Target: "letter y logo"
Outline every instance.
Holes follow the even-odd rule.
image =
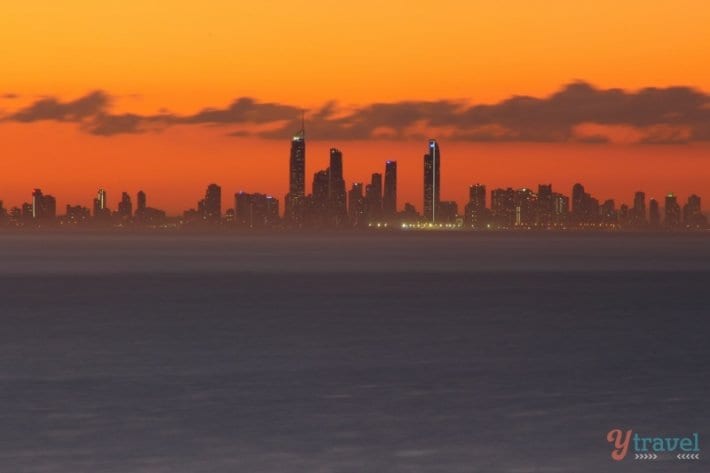
[[[607,441],[613,444],[614,447],[611,453],[612,459],[619,461],[623,460],[627,454],[632,434],[632,430],[627,430],[625,434],[623,433],[621,429],[613,429],[607,433]]]

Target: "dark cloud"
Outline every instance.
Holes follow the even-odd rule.
[[[249,97],[240,98],[224,109],[207,108],[193,115],[182,116],[171,113],[164,109],[157,115],[141,115],[132,113],[118,114],[110,114],[111,97],[102,91],[96,91],[72,101],[64,102],[52,97],[42,98],[29,106],[3,118],[7,120],[27,123],[44,120],[49,120],[78,123],[85,132],[102,136],[110,136],[118,134],[141,133],[148,131],[155,131],[176,124],[191,125],[208,124],[219,125],[242,124],[255,124],[259,125],[283,122],[301,114],[301,109],[295,106],[272,103],[261,103]]]
[[[515,96],[497,103],[488,105],[469,105],[452,101],[409,101],[393,103],[377,103],[354,109],[343,115],[331,104],[308,118],[309,136],[318,139],[342,140],[351,139],[371,139],[377,137],[379,129],[388,129],[392,132],[381,134],[389,139],[401,139],[421,135],[422,131],[431,130],[436,134],[450,139],[472,141],[580,142],[595,143],[615,141],[614,134],[580,135],[575,131],[579,125],[589,124],[621,126],[635,128],[639,143],[681,143],[696,140],[710,140],[710,97],[700,91],[687,87],[647,88],[634,93],[618,89],[598,89],[584,82],[574,82],[548,97],[542,98]],[[280,129],[260,134],[267,138],[283,138],[296,128],[297,124],[294,120]]]
[[[11,115],[8,119],[20,122],[31,122],[43,120],[69,121],[78,122],[88,118],[96,116],[104,112],[110,106],[110,99],[108,95],[101,91],[95,91],[73,101],[65,102],[61,102],[54,98],[43,98],[35,102],[31,105]]]
[[[459,113],[463,105],[450,101],[405,101],[394,103],[375,103],[343,113],[338,108],[336,103],[330,102],[308,116],[307,121],[308,132],[311,137],[317,139],[344,140],[372,139],[377,137],[379,132],[389,139],[401,139],[410,138],[416,134],[411,128],[419,124],[438,126]],[[284,138],[300,127],[300,118],[292,117],[291,121],[285,124],[281,129],[260,133],[260,136],[267,138]]]
[[[0,94],[0,98],[5,99],[15,99],[19,98],[19,95],[14,93],[3,93],[5,94]]]
[[[184,117],[177,119],[177,123],[196,124],[221,124],[252,123],[259,124],[275,122],[283,120],[289,120],[295,116],[299,116],[301,109],[295,106],[273,103],[260,103],[252,98],[244,97],[236,100],[228,107],[224,109],[207,108],[193,115]]]
[[[575,139],[574,128],[581,124],[623,125],[642,129],[657,125],[686,126],[697,130],[710,123],[710,111],[706,107],[710,98],[701,92],[687,87],[647,88],[635,93],[616,89],[601,90],[581,81],[568,85],[556,93],[546,98],[514,97],[493,105],[472,106],[457,119],[458,126],[464,129],[477,125],[496,124],[513,131],[518,141],[565,141]]]
[[[168,114],[164,114],[151,116],[144,116],[128,113],[119,115],[107,114],[101,114],[96,116],[90,121],[84,123],[83,128],[89,133],[100,136],[110,136],[120,134],[131,134],[142,133],[150,131],[160,131],[174,122],[174,116]]]
[[[616,142],[622,134],[622,140],[650,144],[675,144],[693,141],[710,141],[710,95],[689,87],[647,88],[637,91],[627,91],[620,89],[600,89],[584,82],[573,82],[547,97],[514,96],[494,104],[476,104],[447,100],[376,103],[354,108],[341,108],[333,101],[307,113],[307,130],[309,138],[319,140],[414,139],[430,135],[453,140],[476,141],[576,142],[591,143]],[[240,129],[229,134],[233,136],[258,136],[268,139],[284,139],[300,128],[301,109],[295,105],[260,101],[247,97],[238,98],[225,108],[207,108],[191,115],[177,115],[163,110],[159,115],[110,114],[110,96],[99,91],[69,102],[61,102],[53,98],[44,98],[6,118],[22,122],[49,120],[77,122],[88,133],[104,136],[126,133],[140,133],[176,125],[238,125]]]
[[[123,133],[138,133],[142,132],[141,128],[142,118],[138,115],[133,114],[113,115],[101,114],[84,127],[87,131],[95,135],[108,136]]]
[[[78,123],[82,129],[88,133],[101,136],[110,136],[118,134],[141,133],[151,130],[159,130],[175,121],[175,117],[169,114],[148,116],[130,113],[122,114],[114,114],[110,113],[112,97],[102,91],[95,91],[72,101],[63,102],[53,97],[41,98],[30,105],[3,118],[3,120],[27,123],[46,120]]]

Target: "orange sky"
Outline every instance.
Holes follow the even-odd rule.
[[[324,0],[239,2],[231,1],[5,1],[0,18],[0,94],[18,94],[18,99],[0,99],[0,111],[8,113],[44,95],[72,99],[99,88],[115,97],[116,110],[153,114],[164,108],[184,115],[208,106],[223,107],[236,97],[249,96],[311,108],[333,99],[347,106],[381,101],[453,99],[491,103],[516,94],[547,95],[573,79],[582,79],[600,87],[635,89],[647,86],[687,85],[709,91],[710,4],[702,0],[573,2],[567,1],[384,1],[333,2]],[[60,207],[69,201],[88,205],[98,185],[106,186],[114,200],[121,190],[148,190],[150,204],[175,212],[195,203],[208,182],[222,183],[225,197],[240,189],[273,193],[282,198],[286,187],[288,142],[224,136],[230,129],[208,126],[179,126],[157,133],[95,137],[82,132],[73,124],[42,122],[27,124],[0,122],[0,136],[3,170],[0,174],[0,199],[13,206],[29,199],[32,187],[39,186],[58,197]],[[489,144],[442,141],[444,198],[464,201],[467,184],[480,181],[492,186],[532,186],[547,180],[566,193],[576,179],[585,183],[595,196],[629,201],[631,191],[641,188],[654,195],[676,190],[683,197],[692,191],[710,197],[710,149],[709,145]],[[370,172],[381,171],[384,159],[397,159],[400,164],[400,204],[409,199],[421,208],[421,161],[426,143],[405,141],[308,143],[308,175],[325,166],[328,146],[335,145],[344,151],[347,182],[366,179]]]

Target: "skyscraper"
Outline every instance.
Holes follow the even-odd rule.
[[[612,199],[608,199],[603,202],[600,208],[600,213],[601,219],[603,223],[612,224],[617,223],[618,219],[618,215],[616,209],[615,201]]]
[[[107,195],[106,191],[102,188],[100,188],[97,194],[97,198],[98,208],[102,210],[107,209]]]
[[[619,208],[617,214],[617,221],[622,225],[628,225],[630,218],[630,213],[629,208],[627,204],[622,204]]]
[[[261,228],[273,225],[278,222],[278,200],[268,195],[258,193],[250,194],[244,192],[235,193],[235,223],[239,226],[250,228]]]
[[[40,189],[34,189],[32,196],[32,218],[36,220],[46,220],[56,218],[56,201],[54,197],[50,195],[44,195]]]
[[[145,192],[141,190],[137,194],[137,204],[134,216],[134,222],[144,225],[155,225],[163,223],[166,217],[165,211],[147,206],[147,197]],[[205,215],[194,213],[197,220],[203,219]],[[204,200],[202,200],[199,205],[201,212],[204,212]]]
[[[428,152],[424,156],[424,219],[429,222],[435,223],[437,219],[438,206],[440,202],[440,152],[438,144],[436,140],[430,139],[428,145]]]
[[[528,226],[534,223],[535,219],[535,211],[536,197],[533,191],[527,188],[522,188],[515,191],[514,197],[515,213],[515,226]]]
[[[221,187],[213,183],[208,186],[206,192],[204,200],[202,202],[202,217],[205,222],[210,223],[219,223],[221,219]]]
[[[569,212],[569,197],[560,193],[553,193],[553,223],[557,225],[563,225],[567,223],[568,216]]]
[[[329,224],[336,226],[344,225],[347,220],[346,195],[345,184],[343,176],[343,168],[342,151],[331,147],[330,152],[330,165],[328,171],[328,204]]]
[[[312,194],[307,198],[308,206],[306,219],[310,225],[322,226],[327,225],[329,204],[329,192],[330,172],[328,168],[314,173],[312,185]]]
[[[651,226],[658,227],[660,224],[660,214],[659,205],[657,200],[652,197],[649,201],[649,222]]]
[[[66,207],[65,219],[64,221],[69,224],[84,224],[90,221],[90,209],[79,205],[74,206],[67,204]]]
[[[43,194],[41,189],[34,189],[32,196],[32,215],[33,219],[37,219],[43,217]]]
[[[353,183],[351,190],[348,193],[348,210],[350,225],[357,228],[366,226],[365,202],[363,192],[363,183]]]
[[[110,217],[110,211],[108,208],[107,195],[106,191],[102,188],[100,188],[97,193],[97,197],[93,200],[93,215],[96,220],[108,220]]]
[[[550,224],[553,220],[554,210],[554,199],[551,184],[538,184],[537,205],[537,222],[539,225],[546,226]]]
[[[439,204],[439,209],[437,213],[437,221],[441,223],[452,224],[456,222],[458,215],[458,204],[454,201],[441,201]]]
[[[589,195],[585,191],[584,187],[580,182],[573,185],[572,198],[572,219],[578,224],[586,221],[588,214],[587,202]]]
[[[369,223],[376,223],[382,220],[382,174],[378,173],[373,173],[371,179],[371,184],[366,186],[365,201],[367,219]]]
[[[591,195],[587,194],[587,203],[586,201],[587,209],[587,216],[588,222],[593,224],[598,223],[601,219],[600,208],[600,204],[598,199],[590,196]]]
[[[646,215],[645,192],[637,191],[634,196],[634,203],[632,211],[632,223],[638,226],[644,226],[647,222]]]
[[[491,211],[494,222],[500,228],[512,228],[515,223],[516,218],[515,191],[511,188],[505,189],[496,189],[491,192]]]
[[[677,201],[677,198],[674,194],[670,193],[665,197],[665,218],[664,222],[665,226],[670,227],[675,227],[679,226],[680,222],[680,213],[681,215],[680,207]]]
[[[118,215],[123,219],[130,219],[132,216],[132,204],[131,199],[129,194],[123,191],[121,200],[119,203],[117,211]]]
[[[397,161],[388,160],[385,164],[384,189],[383,198],[383,215],[386,220],[391,221],[396,217],[397,211]]]
[[[266,195],[265,202],[266,223],[269,225],[274,225],[280,222],[280,209],[279,200],[274,197],[270,195]]]
[[[147,205],[147,201],[146,194],[144,191],[140,190],[137,194],[137,204],[136,213],[138,213],[142,212],[146,209]]]
[[[701,198],[694,194],[689,196],[687,202],[683,208],[683,223],[688,228],[701,229],[707,227],[707,218],[702,214],[701,207]]]
[[[469,200],[465,208],[464,222],[466,226],[479,229],[484,227],[487,223],[486,194],[486,186],[481,184],[470,185],[469,192]]]
[[[243,192],[239,192],[235,194],[235,223],[240,226],[246,226],[251,227],[252,219],[251,198],[251,194]]]
[[[33,220],[33,208],[32,203],[31,203],[26,202],[22,204],[21,215],[22,220],[24,224],[31,224]]]
[[[52,219],[57,216],[57,200],[51,195],[45,195],[42,203],[44,208],[44,217],[48,219]]]
[[[290,153],[289,168],[289,191],[286,197],[285,219],[289,225],[297,226],[303,223],[305,207],[305,166],[306,152],[305,129],[303,122],[302,123],[301,130],[292,137]]]

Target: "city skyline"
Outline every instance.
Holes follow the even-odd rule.
[[[333,150],[340,152],[340,159],[343,160],[343,151],[321,141],[309,141],[309,160],[305,159],[305,123],[302,116],[300,129],[292,136],[288,172],[284,173],[277,168],[270,168],[268,174],[278,182],[286,181],[285,189],[258,189],[260,180],[251,183],[240,180],[240,184],[236,186],[237,192],[264,192],[277,198],[284,204],[280,213],[288,212],[289,194],[293,194],[302,199],[311,192],[310,187],[309,176],[323,161],[323,150],[327,148],[326,159],[331,160]],[[471,182],[481,181],[495,183],[488,188],[500,187],[523,188],[534,186],[534,178],[527,178],[520,175],[520,170],[505,167],[505,171],[511,173],[511,179],[501,178],[500,173],[488,168],[476,174],[476,178],[469,179],[459,168],[451,169],[451,162],[458,158],[460,167],[461,155],[456,156],[455,150],[439,165],[444,167],[443,177],[444,183],[439,185],[435,193],[445,192],[437,199],[456,202],[460,210],[469,203],[467,188]],[[403,175],[400,171],[399,186],[395,189],[394,204],[399,212],[403,209],[404,202],[413,203],[420,213],[425,211],[422,200],[427,192],[421,185],[417,186],[415,180],[420,182],[425,173],[421,165],[421,160],[411,155],[404,156],[396,151],[387,153],[400,156],[399,159],[385,159],[382,177],[383,197],[386,189],[386,177],[388,162],[395,167],[389,171],[397,177],[397,164],[407,172]],[[654,192],[645,192],[649,197],[662,201],[669,192],[684,200],[693,195],[703,195],[697,188],[703,188],[706,183],[710,186],[710,180],[690,169],[677,168],[669,174],[669,181],[677,183],[687,179],[703,182],[703,186],[693,185],[688,187],[665,185],[661,182],[650,187],[658,189]],[[157,192],[150,186],[136,185],[141,190],[150,189],[156,205],[166,210],[167,215],[180,215],[193,199],[192,195],[200,192],[205,183],[201,182],[192,186],[192,192],[175,192],[172,183],[168,186],[169,191]],[[610,172],[608,178],[616,182],[614,194],[605,193],[603,185],[599,185],[599,170],[595,169],[588,176],[578,179],[565,179],[560,187],[572,187],[579,181],[590,182],[598,193],[616,201],[633,203],[633,196],[629,198],[629,189],[633,184],[634,179],[622,179]],[[76,199],[67,198],[65,193],[51,191],[58,201],[57,208],[63,208],[67,205],[82,205],[93,209],[96,199],[92,199],[82,190],[83,197]],[[362,175],[362,170],[358,169],[361,179],[350,177],[353,173],[343,176],[343,184],[347,192],[356,182],[367,183],[370,178],[369,171]],[[19,206],[25,199],[21,194],[19,199],[6,198],[6,185],[0,199],[8,206]],[[101,185],[100,189],[109,191],[113,195],[124,193],[126,186],[118,184],[111,187]],[[214,176],[206,181],[234,182],[235,176],[229,174],[218,180]],[[231,194],[224,194],[220,204],[226,208],[232,205]],[[456,149],[461,145],[456,141],[448,141],[445,146]],[[353,167],[362,156],[357,156],[348,161],[349,168]],[[408,149],[411,142],[393,143],[399,148]],[[552,182],[554,178],[544,175],[537,182]],[[51,187],[30,184],[30,188],[49,190]],[[37,175],[38,181],[46,180],[46,175]],[[180,206],[170,205],[171,200],[181,202]],[[435,142],[437,151],[439,140],[430,139],[428,143]],[[345,142],[346,151],[354,142]],[[283,166],[283,156],[279,160],[279,166]],[[486,175],[498,176],[487,180]],[[692,151],[691,147],[680,151]],[[419,154],[421,153],[421,142],[419,142]],[[74,187],[72,192],[76,193],[78,189]],[[330,163],[326,161],[326,171]],[[647,189],[642,184],[638,188]],[[426,155],[432,150],[427,148]],[[384,163],[375,163],[376,167]],[[18,191],[11,193],[17,195]]]
[[[328,167],[314,173],[309,194],[306,185],[307,146],[305,124],[302,118],[300,130],[292,136],[288,162],[289,184],[285,199],[285,208],[281,214],[279,199],[269,194],[240,191],[234,194],[232,204],[223,205],[222,187],[214,182],[208,185],[203,198],[195,206],[170,219],[165,211],[147,206],[147,194],[142,190],[137,192],[135,214],[130,194],[123,191],[115,212],[110,209],[106,188],[99,188],[90,208],[67,204],[65,214],[58,213],[56,197],[35,187],[30,201],[7,209],[0,200],[0,222],[17,226],[40,226],[54,224],[82,224],[93,223],[117,226],[153,226],[228,225],[252,228],[316,229],[330,228],[335,229],[376,227],[419,228],[457,228],[483,230],[596,228],[617,229],[686,229],[699,230],[708,228],[707,217],[702,213],[701,196],[692,193],[683,206],[675,193],[667,193],[661,202],[652,196],[648,200],[645,191],[634,191],[631,205],[610,198],[600,199],[588,192],[582,183],[575,183],[570,195],[554,191],[551,183],[538,185],[536,193],[531,187],[491,189],[488,201],[485,183],[470,184],[468,200],[461,210],[457,202],[441,199],[441,151],[437,139],[429,139],[422,163],[422,188],[423,200],[420,208],[406,201],[401,208],[397,204],[397,161],[387,160],[384,164],[384,172],[372,172],[369,184],[354,181],[350,190],[346,189],[343,153],[339,148],[330,148]]]

